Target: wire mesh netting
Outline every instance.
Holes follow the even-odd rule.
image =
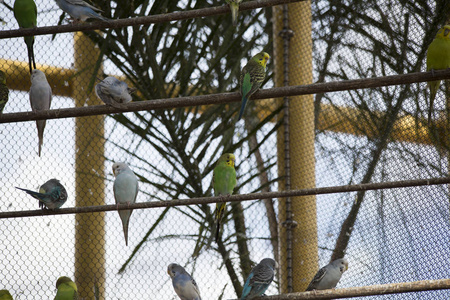
[[[265,294],[270,295],[304,290],[319,268],[344,255],[349,260],[349,269],[342,276],[337,288],[431,279],[449,278],[450,211],[447,185],[431,186],[292,198],[292,217],[299,225],[292,231],[292,284],[288,283],[285,232],[285,199],[267,199],[227,204],[220,239],[209,244],[213,226],[215,204],[207,204],[134,210],[130,219],[127,247],[118,212],[57,215],[1,219],[0,268],[0,288],[7,288],[16,299],[51,299],[56,295],[55,284],[58,277],[67,275],[75,281],[81,299],[178,299],[166,270],[170,263],[179,263],[195,278],[203,299],[235,299],[241,296],[244,283],[253,266],[266,256],[280,263],[274,281]],[[337,1],[330,0],[289,4],[284,16],[282,6],[240,11],[237,28],[233,26],[230,14],[186,20],[95,31],[41,35],[35,37],[34,50],[37,68],[45,73],[53,92],[51,109],[92,106],[104,104],[95,96],[94,87],[105,76],[114,76],[137,88],[132,100],[137,101],[239,91],[239,72],[252,56],[261,51],[271,54],[263,88],[283,85],[284,72],[289,72],[290,85],[375,77],[425,71],[427,49],[440,27],[450,19],[450,1]],[[38,139],[35,121],[1,124],[1,212],[38,209],[38,201],[15,187],[37,191],[46,180],[58,178],[67,191],[68,199],[62,208],[114,204],[112,164],[125,161],[139,178],[137,202],[160,201],[213,196],[212,173],[221,153],[235,153],[237,182],[234,194],[283,190],[286,182],[281,100],[249,101],[242,121],[236,121],[240,103],[109,114],[98,116],[47,120],[42,155],[38,157]],[[291,189],[444,177],[448,174],[447,86],[443,84],[437,94],[431,121],[428,125],[429,95],[426,83],[411,84],[295,97],[290,99],[290,135]],[[31,111],[29,96],[30,82],[27,48],[23,38],[0,39],[0,69],[6,73],[10,97],[3,114]],[[224,5],[223,1],[93,1],[105,17],[113,19],[145,16]],[[55,2],[35,0],[38,13],[38,27],[69,23]],[[0,13],[2,31],[19,28],[12,10],[14,2],[5,0]],[[443,290],[371,298],[446,299],[450,293]],[[288,58],[283,50],[283,30],[286,24],[294,33],[290,40],[288,71],[282,65]]]

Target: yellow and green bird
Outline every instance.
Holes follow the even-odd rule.
[[[242,100],[238,120],[240,120],[242,116],[246,106],[249,98],[260,88],[265,78],[266,72],[266,64],[270,57],[266,52],[260,52],[251,58],[249,62],[243,67],[240,77],[240,81]]]
[[[37,26],[37,8],[35,2],[32,0],[16,0],[13,7],[14,15],[18,23],[20,28],[33,28]],[[36,68],[33,46],[34,44],[34,36],[25,36],[24,39],[27,46],[29,62],[29,70],[31,75],[32,67],[32,63],[35,70]]]
[[[56,283],[57,293],[54,299],[55,300],[78,300],[78,296],[77,287],[75,283],[68,277],[64,276],[60,277],[59,277]]]
[[[239,10],[239,4],[244,0],[226,0],[230,7],[232,18],[232,20],[233,26],[237,26],[237,22]]]
[[[4,107],[8,101],[9,97],[9,90],[7,86],[6,85],[6,74],[2,71],[0,69],[0,116],[2,115]]]
[[[437,33],[435,38],[429,46],[427,52],[427,71],[433,70],[437,70],[450,68],[450,25],[444,25]],[[430,105],[428,117],[428,123],[430,123],[432,114],[433,103],[440,85],[440,80],[435,81],[427,82],[430,89]]]
[[[0,290],[0,300],[13,300],[13,298],[11,294],[10,294],[8,290],[2,289],[4,290]]]
[[[214,192],[215,196],[226,195],[231,195],[236,185],[235,157],[235,155],[231,153],[224,153],[219,159],[213,171],[213,184]],[[220,227],[220,223],[223,217],[225,211],[226,203],[222,202],[216,204],[215,216],[216,232],[215,239],[217,244],[219,236]]]

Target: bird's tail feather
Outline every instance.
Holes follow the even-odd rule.
[[[41,155],[41,151],[43,143],[43,138],[44,140],[43,134],[44,136],[44,131],[46,124],[46,120],[38,120],[36,121],[38,133],[39,145],[38,150],[39,158]]]
[[[241,107],[238,118],[238,122],[240,120],[244,112],[248,99],[248,98],[244,96],[242,99]]]
[[[16,188],[23,191],[24,191],[33,197],[41,201],[41,198],[45,197],[45,194],[39,193],[40,192],[35,192],[30,190],[17,187]]]
[[[34,55],[34,46],[33,48],[34,42],[34,36],[28,36],[30,37],[25,37],[25,42],[27,46],[28,57],[29,61],[29,69],[31,75],[32,69],[32,68],[36,69],[36,65]]]
[[[436,95],[440,85],[440,81],[433,81],[428,83],[430,90],[430,102],[428,116],[428,125],[430,125],[433,111],[433,106]]]
[[[238,4],[232,2],[228,5],[230,5],[232,20],[232,25],[236,27],[238,22],[239,6]]]
[[[133,210],[121,210],[119,211],[119,215],[120,217],[122,222],[124,235],[125,239],[126,246],[128,246],[128,232],[129,222],[132,211]]]

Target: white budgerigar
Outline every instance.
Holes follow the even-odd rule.
[[[118,162],[113,164],[112,168],[115,179],[113,188],[116,204],[131,204],[136,202],[136,198],[138,193],[138,181],[136,176],[126,163]],[[118,210],[122,222],[126,245],[128,245],[128,232],[129,222],[132,210]]]
[[[128,87],[127,83],[110,76],[106,78],[99,83],[95,86],[95,90],[97,97],[101,99],[105,104],[110,105],[114,107],[121,108],[121,103],[127,103],[132,101],[131,93],[133,93],[137,89]]]
[[[65,12],[71,16],[76,23],[80,21],[84,22],[88,19],[97,19],[105,21],[109,20],[108,18],[104,17],[98,14],[103,11],[89,4],[82,0],[56,0],[57,5]]]
[[[31,77],[31,86],[29,94],[30,99],[31,107],[34,112],[39,111],[51,109],[50,108],[52,97],[52,91],[50,86],[45,75],[42,71],[36,69],[32,70]],[[44,131],[46,124],[46,120],[37,120],[36,122],[38,133],[39,144],[38,151],[39,156],[41,155],[41,151],[43,143],[43,137]]]
[[[348,261],[344,258],[334,260],[334,261],[319,270],[314,277],[308,286],[306,291],[318,290],[322,290],[335,288],[341,278],[342,274],[348,269]]]
[[[168,273],[172,279],[172,283],[175,291],[181,300],[201,300],[199,289],[196,282],[186,270],[181,266],[177,264],[173,263],[168,266]]]

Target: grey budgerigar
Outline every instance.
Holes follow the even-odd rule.
[[[131,94],[137,89],[128,87],[127,83],[124,82],[114,77],[107,77],[95,86],[95,90],[96,94],[105,104],[110,105],[114,107],[121,108],[121,104],[131,102],[132,98]]]
[[[83,22],[89,19],[97,19],[105,21],[109,20],[108,18],[104,17],[98,14],[103,11],[81,0],[56,0],[57,5],[65,12],[71,16],[74,20],[76,22],[82,21]]]
[[[330,289],[335,288],[341,278],[342,274],[348,269],[348,262],[346,258],[342,258],[334,261],[319,270],[314,277],[308,286],[306,291],[319,290]]]
[[[196,282],[186,270],[181,266],[175,263],[173,263],[168,266],[168,273],[172,279],[172,283],[175,291],[181,300],[201,300],[199,289]]]
[[[36,69],[32,70],[31,77],[31,87],[29,93],[30,102],[33,112],[45,110],[49,110],[51,105],[52,95],[52,91],[50,86],[45,75],[42,71]],[[41,156],[41,151],[43,143],[43,139],[44,131],[46,124],[46,120],[37,120],[36,122],[38,134],[39,143],[38,150],[38,155]]]

